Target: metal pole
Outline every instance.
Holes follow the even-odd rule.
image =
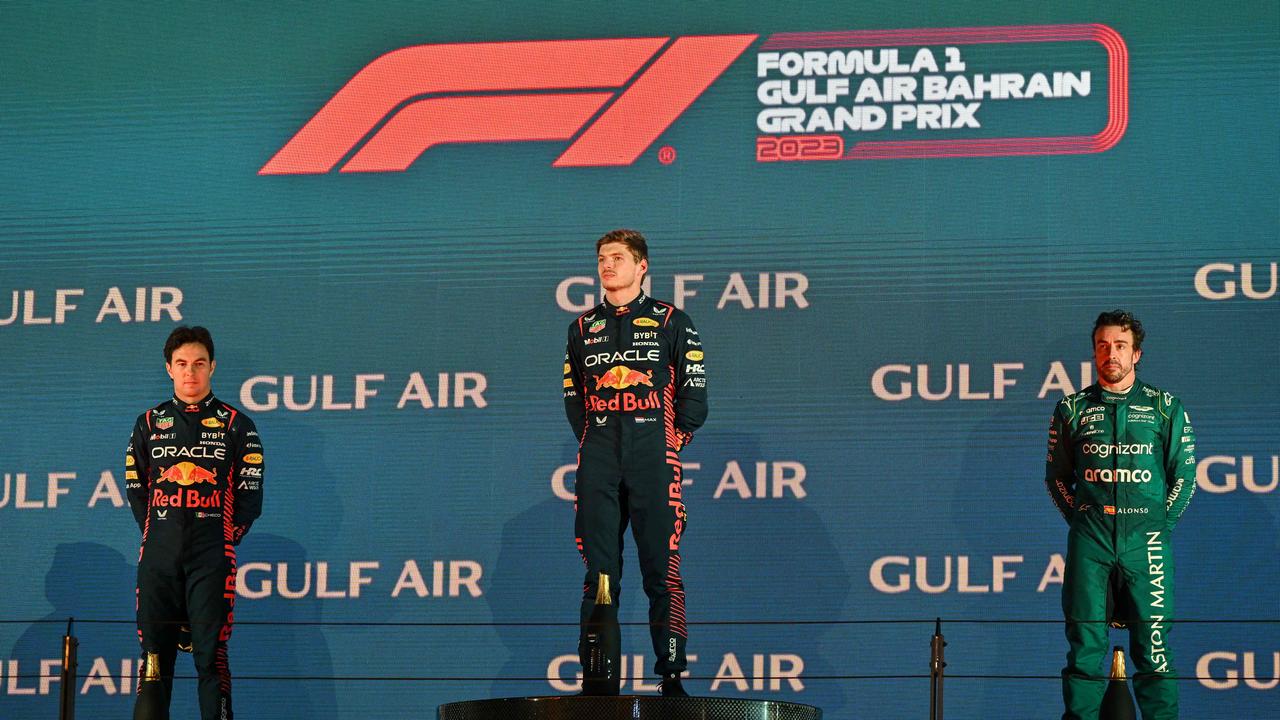
[[[60,677],[60,705],[59,716],[60,720],[74,720],[75,716],[78,641],[73,634],[73,618],[69,618],[66,634],[63,639],[62,656],[62,663]]]
[[[943,720],[943,689],[944,669],[946,665],[944,658],[944,650],[946,643],[941,632],[941,620],[937,617],[935,625],[935,632],[931,640],[930,683],[930,720]]]

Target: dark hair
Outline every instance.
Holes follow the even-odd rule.
[[[1145,337],[1145,332],[1141,323],[1132,313],[1119,309],[1108,312],[1103,312],[1097,317],[1091,336],[1091,346],[1096,340],[1096,333],[1099,328],[1106,326],[1114,326],[1119,327],[1123,330],[1131,330],[1134,340],[1133,345],[1135,350],[1141,349],[1142,343]]]
[[[214,344],[210,332],[202,326],[184,326],[176,327],[169,335],[164,346],[164,354],[166,363],[171,362],[173,352],[181,346],[191,343],[198,343],[204,346],[208,353],[210,361],[214,360]]]
[[[597,241],[596,246],[597,254],[604,245],[612,243],[620,243],[627,247],[637,262],[648,259],[648,252],[646,239],[640,232],[628,229],[616,229],[605,234]]]

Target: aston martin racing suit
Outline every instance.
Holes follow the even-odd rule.
[[[565,411],[580,444],[576,484],[575,527],[578,546],[587,567],[581,611],[584,626],[594,605],[598,573],[605,572],[619,588],[624,531],[630,521],[639,559],[644,590],[650,600],[650,628],[658,675],[677,674],[686,668],[685,594],[680,571],[679,543],[686,523],[679,452],[705,420],[708,408],[702,342],[688,315],[673,306],[641,295],[629,304],[616,307],[605,302],[576,319],[569,327],[564,376]],[[580,653],[585,652],[584,635],[580,635]]]
[[[180,621],[190,620],[193,659],[198,673],[199,702],[202,718],[232,718],[231,684],[226,645],[231,634],[236,584],[236,547],[261,510],[264,460],[261,442],[253,422],[239,410],[210,396],[191,405],[173,398],[142,414],[136,421],[125,460],[126,487],[131,507],[142,534],[137,581],[137,626],[143,653],[157,653],[166,687],[171,687]]]
[[[1165,720],[1178,717],[1178,691],[1169,644],[1173,606],[1173,558],[1168,535],[1192,498],[1195,485],[1195,437],[1189,418],[1177,397],[1137,380],[1125,394],[1113,393],[1096,384],[1063,399],[1056,405],[1050,426],[1045,480],[1051,497],[1070,525],[1062,598],[1069,649],[1063,675],[1064,719],[1096,719],[1107,680],[1100,674],[1102,661],[1107,652],[1106,597],[1110,573],[1117,571],[1140,620],[1130,624],[1130,652],[1135,663],[1134,690],[1144,720]]]

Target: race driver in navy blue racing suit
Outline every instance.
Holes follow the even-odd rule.
[[[210,379],[215,367],[213,341],[204,327],[176,328],[165,345],[166,368],[174,382],[174,396],[137,417],[125,459],[126,488],[131,508],[142,534],[137,580],[137,626],[143,654],[134,717],[139,720],[167,717],[180,626],[190,626],[192,653],[198,676],[199,706],[203,720],[229,720],[233,717],[227,645],[232,629],[236,582],[236,546],[262,511],[263,447],[254,424],[243,412],[215,398],[210,391]]]
[[[682,468],[679,453],[707,417],[707,395],[701,339],[688,316],[674,306],[651,299],[640,288],[649,263],[645,237],[631,230],[615,230],[597,241],[598,269],[607,300],[573,321],[569,328],[564,374],[565,411],[580,444],[576,484],[575,527],[578,545],[587,567],[581,611],[583,628],[578,649],[585,668],[585,627],[595,603],[599,573],[607,574],[617,591],[622,568],[622,544],[627,523],[631,524],[648,602],[650,629],[663,695],[685,695],[679,675],[687,668],[685,601],[678,546],[687,521],[682,496]]]

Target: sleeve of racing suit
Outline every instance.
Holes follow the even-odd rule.
[[[575,329],[578,325],[576,320],[569,328],[564,365],[563,396],[566,416],[577,439],[581,442],[585,433],[586,413],[581,359],[574,350],[577,346]]]
[[[238,544],[247,533],[253,522],[261,515],[262,503],[263,483],[265,475],[265,461],[261,439],[252,420],[242,414],[236,421],[237,429],[237,453],[234,466],[236,475],[232,478],[235,490],[234,515],[232,519],[233,529],[232,544]]]
[[[1167,486],[1166,507],[1166,525],[1171,531],[1190,502],[1196,486],[1195,434],[1187,413],[1178,398],[1172,398],[1164,409],[1169,419],[1169,433],[1165,450],[1165,477]]]
[[[149,508],[149,457],[147,456],[146,415],[139,417],[135,424],[126,453],[125,462],[125,479],[128,502],[140,530],[144,532]]]
[[[1056,406],[1052,416],[1048,438],[1048,452],[1046,460],[1045,483],[1053,502],[1065,519],[1069,522],[1076,508],[1075,491],[1074,456],[1070,443],[1069,424],[1070,404],[1065,398]]]
[[[673,381],[676,385],[674,426],[681,439],[681,448],[692,440],[693,433],[704,423],[708,411],[705,369],[705,353],[698,333],[689,317],[684,312],[678,312],[673,319],[676,324],[673,354],[675,369]]]

